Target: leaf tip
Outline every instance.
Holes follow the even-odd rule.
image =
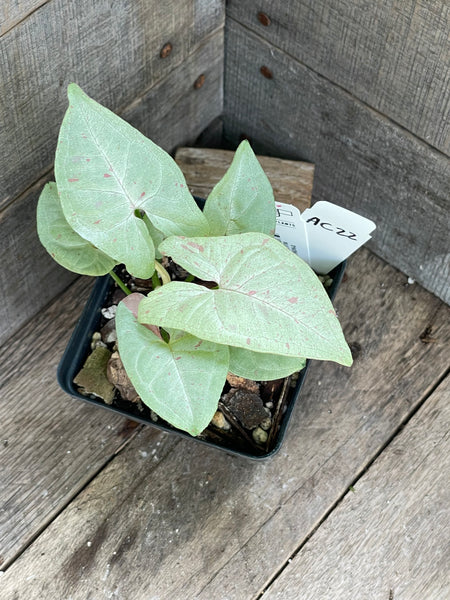
[[[74,96],[78,95],[80,92],[83,93],[80,87],[76,83],[72,82],[68,84],[67,93],[70,102],[72,100]]]

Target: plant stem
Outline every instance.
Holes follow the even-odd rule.
[[[157,271],[155,270],[152,276],[152,281],[153,289],[159,288],[161,284],[160,283]]]
[[[161,279],[163,285],[171,282],[171,279],[169,274],[166,270],[159,262],[155,260],[155,268],[158,274]]]
[[[130,295],[132,293],[129,289],[121,280],[114,271],[110,271],[109,274],[119,287],[126,295]]]

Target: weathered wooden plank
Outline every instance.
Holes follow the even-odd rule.
[[[251,0],[231,0],[227,5],[227,15],[249,28],[312,69],[347,90],[361,100],[395,121],[441,151],[450,154],[450,126],[449,111],[450,73],[448,68],[450,56],[450,4],[445,0],[396,0],[388,5],[382,0],[376,0],[370,3],[350,0],[292,0],[284,1],[262,0],[256,7]],[[259,10],[270,18],[270,25],[263,25],[258,18]],[[280,111],[288,113],[289,109],[280,104]],[[255,64],[271,66],[270,62],[260,62]],[[248,102],[252,101],[251,91]]]
[[[83,0],[73,3],[62,0],[50,0],[23,21],[0,38],[0,120],[2,124],[0,135],[0,208],[10,202],[51,167],[60,123],[67,104],[66,88],[69,81],[75,81],[100,102],[116,111],[121,111],[147,90],[169,75],[174,68],[182,64],[209,35],[223,27],[224,9],[222,0],[205,3],[198,0],[170,0],[162,5],[158,0],[115,3],[112,7],[110,0]],[[172,52],[162,59],[159,52],[166,43],[172,43]],[[162,116],[161,98],[153,109]]]
[[[284,447],[273,460],[257,464],[183,440],[168,449],[166,439],[156,446],[149,429],[143,430],[8,569],[1,580],[2,600],[17,598],[70,597],[74,600],[105,596],[142,599],[168,598],[244,600],[255,596],[312,531],[425,396],[448,366],[444,350],[450,331],[449,308],[418,286],[407,286],[405,277],[364,249],[350,260],[347,281],[341,285],[337,305],[347,336],[357,355],[352,370],[328,363],[311,365],[301,404],[297,406]],[[425,344],[419,337],[431,325],[434,343]],[[155,469],[155,456],[162,459]]]
[[[310,206],[314,173],[314,164],[297,161],[291,161],[258,155],[258,160],[271,183],[276,201],[287,203],[295,205],[302,211]],[[235,152],[225,150],[194,148],[180,148],[176,151],[175,159],[184,173],[191,191],[195,195],[206,198],[214,186],[222,177],[231,163]]]
[[[222,111],[222,56],[223,32],[219,30],[194,52],[183,64],[176,68],[141,100],[125,111],[124,117],[143,132],[170,152],[175,145],[189,143]],[[35,223],[35,212],[38,196],[44,184],[43,179],[28,192],[0,213],[0,261],[2,265],[0,272],[0,344],[25,323],[73,280],[73,275],[59,267],[47,254],[38,241]],[[199,89],[195,89],[193,83],[200,73],[205,73],[205,84]],[[16,283],[23,278],[21,286]]]
[[[13,0],[4,0],[0,5],[0,36],[1,36],[11,29],[35,10],[50,0]]]
[[[448,567],[450,559],[450,492],[448,484],[448,475],[450,468],[449,426],[450,418],[450,379],[447,378],[408,425],[347,495],[337,509],[286,568],[264,595],[267,600],[297,600],[315,598],[323,600],[351,600],[369,596],[374,600],[404,600],[442,599],[450,597],[450,580],[448,576]]]
[[[108,461],[131,435],[135,424],[117,415],[96,411],[90,406],[72,400],[59,389],[56,380],[56,368],[70,334],[86,300],[92,284],[89,278],[81,278],[56,301],[29,323],[0,350],[1,373],[0,388],[0,460],[1,466],[0,489],[0,569],[4,568]]]
[[[248,135],[256,151],[289,158],[305,159],[316,164],[313,194],[313,201],[327,200],[354,210],[375,221],[377,228],[370,246],[378,254],[446,301],[450,303],[449,198],[450,162],[446,156],[432,149],[356,99],[289,56],[232,22],[228,28],[226,72],[225,133],[236,145],[242,134]],[[265,78],[258,69],[261,64],[269,65],[273,75],[272,79]],[[246,61],[241,60],[245,51]]]
[[[181,64],[172,71],[170,75],[128,107],[121,116],[139,130],[168,151],[172,152],[176,146],[192,142],[216,118],[223,112],[223,57],[224,31],[220,28],[216,33],[209,37]],[[201,75],[203,84],[197,83]]]

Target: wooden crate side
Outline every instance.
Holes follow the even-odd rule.
[[[202,45],[181,65],[173,71],[143,98],[123,113],[124,117],[167,150],[172,151],[175,145],[192,142],[207,125],[222,112],[223,66],[222,55],[223,31],[219,30]],[[0,345],[73,280],[74,275],[58,266],[48,255],[37,238],[35,213],[38,196],[46,180],[45,177],[31,189],[0,213],[0,259],[2,266],[0,273]],[[205,83],[199,90],[192,85],[200,73],[205,73]],[[161,111],[153,110],[155,106],[164,107]]]
[[[249,136],[257,152],[305,160],[316,163],[312,201],[327,200],[355,211],[375,221],[377,227],[370,245],[375,252],[444,300],[450,302],[450,265],[448,243],[448,186],[450,167],[448,157],[432,148],[354,98],[349,94],[241,26],[232,21],[228,26],[224,125],[226,134],[236,145],[243,134]],[[259,69],[260,64],[271,64],[273,78],[264,77]],[[245,51],[247,60],[240,59]]]
[[[75,3],[64,0],[50,0],[0,38],[0,119],[3,124],[0,135],[0,208],[12,201],[51,167],[60,123],[67,106],[66,89],[69,82],[75,81],[90,95],[113,110],[119,112],[165,77],[188,58],[208,36],[223,28],[224,8],[221,0],[205,3],[194,0],[184,0],[120,2],[81,0]],[[166,43],[172,44],[172,50],[164,59],[159,54]]]
[[[230,0],[227,4],[227,15],[323,76],[398,123],[431,145],[450,155],[450,127],[449,108],[450,86],[450,4],[445,0],[396,0],[387,4],[384,0],[375,0],[369,3],[351,0],[293,0],[281,1],[263,0],[256,5],[250,0]],[[268,16],[270,23],[264,18],[258,19],[259,11]],[[267,67],[271,67],[270,57],[265,57]]]

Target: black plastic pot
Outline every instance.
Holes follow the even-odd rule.
[[[113,280],[108,275],[97,279],[92,292],[71,337],[58,368],[57,376],[59,384],[64,391],[76,398],[114,412],[133,420],[156,427],[169,432],[175,432],[181,436],[243,456],[254,459],[264,459],[274,455],[280,449],[296,401],[300,393],[309,364],[309,360],[299,375],[295,388],[289,388],[286,409],[281,418],[280,425],[272,446],[267,451],[239,450],[221,443],[195,438],[186,433],[160,421],[155,423],[151,418],[150,411],[145,407],[143,411],[134,403],[119,400],[112,405],[106,405],[101,399],[85,396],[80,393],[73,381],[75,377],[80,370],[90,352],[91,341],[93,333],[98,330],[102,319],[101,310],[114,284]],[[331,300],[333,300],[342,279],[345,269],[345,261],[330,272],[333,282],[328,291]]]

